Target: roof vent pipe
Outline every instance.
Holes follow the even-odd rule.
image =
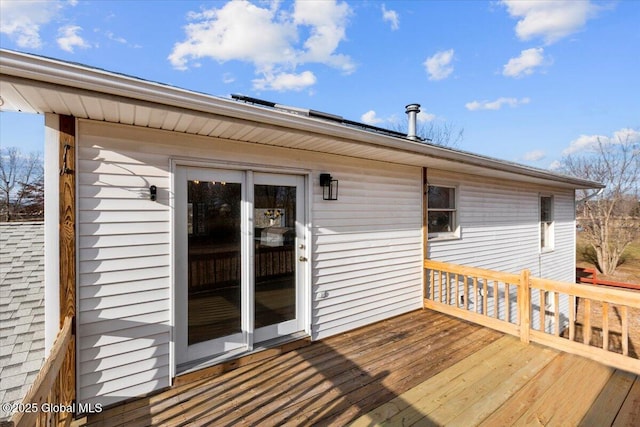
[[[405,111],[408,116],[408,127],[407,138],[413,140],[419,140],[419,137],[417,135],[417,115],[420,111],[420,104],[410,104],[405,107],[407,111]]]

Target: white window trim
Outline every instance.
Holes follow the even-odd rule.
[[[540,253],[546,253],[553,252],[555,247],[555,199],[552,194],[540,193],[538,200],[538,208],[539,249]],[[551,198],[551,221],[545,221],[550,224],[547,229],[546,237],[545,241],[546,245],[542,247],[542,226],[543,222],[541,218],[542,210],[542,198]]]
[[[427,191],[425,197],[427,197],[427,221],[429,212],[446,211],[453,211],[453,231],[447,232],[428,232],[427,240],[431,241],[450,240],[460,239],[459,207],[459,186],[451,183],[437,181],[427,183]],[[428,187],[433,187],[437,187],[450,188],[454,189],[454,209],[431,209],[428,204]],[[427,228],[428,230],[428,223]]]

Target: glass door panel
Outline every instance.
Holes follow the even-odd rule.
[[[253,207],[254,251],[253,279],[254,287],[254,339],[257,343],[289,335],[303,329],[302,320],[302,284],[304,280],[304,269],[300,265],[305,262],[304,203],[304,178],[300,176],[274,174],[256,173],[254,177]]]
[[[175,172],[175,257],[174,261],[175,303],[175,352],[178,371],[189,369],[204,361],[222,360],[252,349],[254,344],[284,337],[303,330],[304,287],[306,254],[305,241],[305,193],[303,176],[224,170],[178,166]]]
[[[190,345],[241,332],[242,328],[241,317],[241,184],[212,181],[187,180],[188,278],[188,345]]]
[[[254,263],[255,279],[255,322],[255,329],[296,318],[296,250],[295,246],[296,236],[296,186],[255,185],[254,190],[255,252]]]
[[[177,167],[175,182],[175,244],[176,354],[177,365],[187,368],[198,359],[209,358],[235,350],[241,351],[248,348],[246,329],[247,317],[246,303],[248,292],[248,280],[242,261],[248,259],[243,237],[246,233],[247,214],[243,212],[244,200],[246,196],[244,188],[244,173],[240,172],[191,167]]]

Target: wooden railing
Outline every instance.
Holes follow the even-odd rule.
[[[424,307],[445,313],[519,337],[524,342],[537,342],[564,351],[590,358],[614,367],[640,374],[640,331],[637,331],[636,342],[630,338],[630,327],[633,315],[640,316],[640,292],[555,281],[531,277],[527,269],[518,274],[511,274],[451,264],[429,260],[425,260],[426,280]]]
[[[631,289],[636,290],[640,290],[640,284],[637,284],[621,282],[606,280],[598,277],[596,268],[588,268],[580,267],[576,269],[576,281],[580,283],[587,283],[596,285],[611,286],[621,288]]]
[[[75,392],[74,366],[75,362],[74,351],[74,337],[72,333],[73,317],[66,317],[49,354],[33,384],[21,404],[17,405],[17,410],[10,419],[16,427],[70,426],[73,416],[73,404]]]

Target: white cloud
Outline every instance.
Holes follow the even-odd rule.
[[[549,165],[548,169],[549,169],[553,171],[558,171],[562,169],[563,167],[563,166],[562,162],[555,160]]]
[[[530,40],[540,36],[548,45],[582,29],[589,18],[593,17],[598,8],[587,0],[556,0],[552,1],[540,0],[532,1],[510,0],[502,0],[502,4],[505,5],[510,16],[519,20],[515,28],[517,36],[522,40]]]
[[[399,28],[399,17],[398,13],[394,10],[387,10],[385,5],[383,4],[381,8],[382,9],[383,21],[388,22],[390,23],[392,31],[393,30],[398,30]]]
[[[438,52],[425,60],[424,65],[429,75],[429,80],[441,80],[447,78],[453,71],[453,67],[451,63],[454,57],[454,52],[453,48],[448,50]]]
[[[626,143],[630,144],[633,143],[640,143],[640,131],[634,129],[628,128],[624,128],[617,131],[613,133],[613,140],[616,142],[625,144]]]
[[[116,36],[113,32],[109,31],[108,31],[104,33],[108,39],[116,42],[122,44],[128,44],[127,40],[125,38],[118,36]]]
[[[370,125],[374,125],[382,123],[386,120],[385,119],[379,118],[374,110],[370,110],[363,114],[362,113],[361,120],[362,122]]]
[[[570,155],[578,152],[595,150],[599,144],[631,144],[640,142],[640,131],[629,128],[624,128],[614,132],[612,136],[610,137],[603,135],[581,135],[576,139],[570,142],[569,146],[561,153],[564,155]]]
[[[525,153],[523,157],[523,160],[528,161],[533,161],[533,162],[542,160],[546,157],[546,153],[544,151],[540,150],[536,150]]]
[[[422,111],[420,111],[417,115],[417,121],[420,123],[424,123],[432,121],[436,119],[436,115]]]
[[[520,57],[512,58],[504,66],[503,71],[503,75],[510,77],[516,77],[516,78],[532,74],[535,68],[541,66],[544,61],[544,48],[532,48],[521,51]]]
[[[378,116],[375,110],[370,110],[365,113],[361,115],[361,122],[371,125],[378,125],[385,124],[392,128],[397,128],[402,126],[402,118],[400,118],[394,114],[386,118]],[[417,121],[422,124],[435,120],[438,117],[434,114],[422,111],[417,114]],[[405,116],[404,120],[406,120]]]
[[[464,105],[469,111],[488,110],[500,110],[503,105],[507,105],[511,107],[515,107],[519,105],[529,104],[530,98],[526,97],[521,99],[513,98],[500,97],[494,101],[479,101],[475,100]]]
[[[309,26],[310,36],[304,43],[305,50],[300,55],[297,61],[322,63],[333,66],[347,73],[351,73],[356,69],[349,56],[334,53],[340,42],[346,38],[346,26],[351,10],[347,4],[334,1],[313,1],[299,0],[295,2],[293,18],[296,27]]]
[[[80,26],[68,25],[67,26],[61,27],[58,32],[58,37],[56,40],[60,48],[68,52],[73,53],[75,47],[82,48],[87,48],[91,46],[78,34],[82,29]]]
[[[314,74],[309,71],[305,71],[299,74],[291,73],[268,74],[260,79],[254,79],[253,82],[255,88],[261,90],[268,90],[283,91],[290,90],[299,91],[314,85],[317,80]]]
[[[51,22],[63,6],[62,2],[58,1],[42,2],[20,1],[12,1],[2,0],[0,3],[0,32],[5,34],[21,48],[32,48],[37,49],[42,47],[42,41],[40,35],[41,27]]]
[[[323,1],[319,2],[297,1],[292,11],[280,10],[280,2],[273,1],[268,8],[259,7],[245,0],[229,1],[220,8],[207,9],[199,13],[193,12],[189,14],[190,23],[185,26],[186,40],[175,44],[168,59],[175,68],[184,70],[203,58],[210,58],[220,62],[235,60],[252,63],[261,78],[253,80],[256,88],[279,90],[287,90],[286,84],[292,84],[291,89],[296,90],[316,82],[316,77],[309,71],[295,72],[297,66],[307,63],[320,63],[336,68],[345,73],[352,73],[356,68],[350,57],[336,52],[341,41],[345,40],[347,23],[351,10],[347,4],[334,1]],[[309,34],[305,39],[301,34]]]

